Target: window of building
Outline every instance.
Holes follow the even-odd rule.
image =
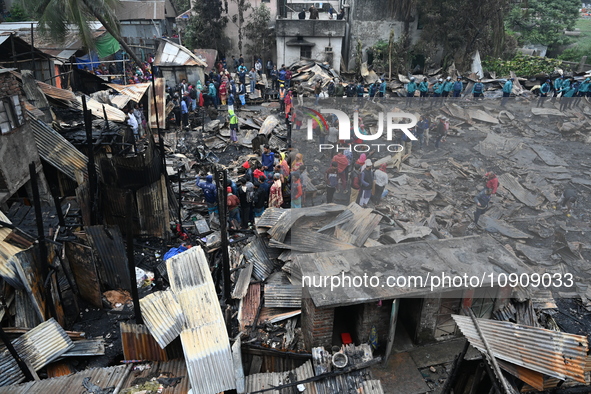
[[[21,126],[24,122],[23,114],[18,94],[9,97],[5,97],[0,100],[0,133],[5,134]]]
[[[301,46],[300,49],[300,58],[311,59],[312,57],[312,47],[306,46]]]
[[[269,3],[272,1],[270,0],[262,0],[263,3]]]

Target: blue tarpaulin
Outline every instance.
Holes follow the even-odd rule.
[[[87,66],[89,70],[93,70],[93,69],[98,67],[100,63],[98,55],[94,52],[90,52],[92,53],[85,55],[81,57],[76,57],[76,63],[82,63],[77,65],[79,69],[83,69]]]

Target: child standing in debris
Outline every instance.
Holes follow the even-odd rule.
[[[270,189],[269,196],[269,200],[268,207],[280,208],[283,204],[282,185],[281,178],[281,174],[275,173],[273,177],[274,182]]]
[[[230,137],[231,143],[235,143],[237,142],[238,122],[238,118],[235,114],[233,110],[229,110],[228,112],[230,117],[229,119],[230,127]]]
[[[474,222],[468,228],[474,228],[478,223],[480,216],[487,211],[491,196],[491,189],[487,188],[482,189],[474,199],[477,204],[476,210],[474,214]]]

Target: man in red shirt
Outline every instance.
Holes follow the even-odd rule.
[[[227,189],[227,208],[229,215],[229,222],[231,228],[237,228],[241,222],[240,211],[240,201],[238,197],[232,193],[232,188],[228,186]]]

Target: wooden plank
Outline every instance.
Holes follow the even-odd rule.
[[[157,125],[156,120],[156,113],[154,105],[154,97],[153,99],[154,91],[153,86],[150,87],[148,91],[149,93],[148,98],[149,102],[148,106],[149,110],[149,125],[151,129],[156,130],[159,126],[163,131],[165,128],[165,118],[164,114],[165,110],[165,78],[157,78],[154,82],[155,85],[156,97],[159,125]]]

